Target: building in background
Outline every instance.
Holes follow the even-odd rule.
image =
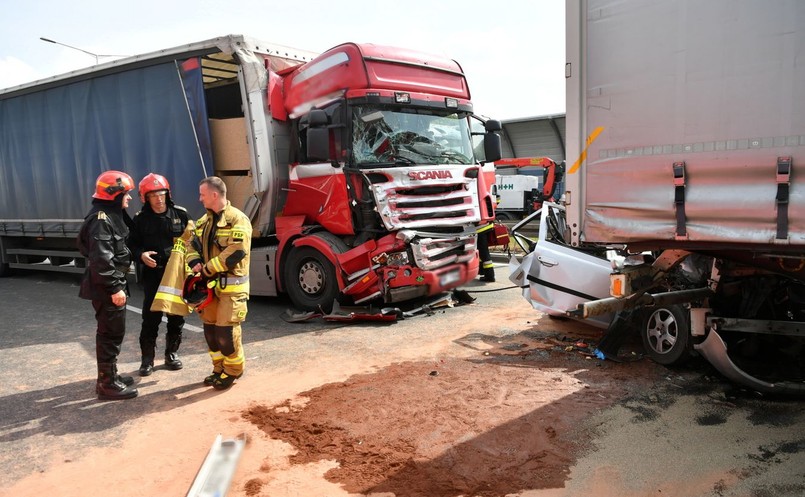
[[[502,121],[503,130],[502,139],[503,157],[515,158],[534,157],[548,157],[558,164],[562,164],[565,160],[565,114],[548,115],[514,119]],[[542,188],[542,181],[545,170],[542,166],[516,168],[512,167],[505,167],[497,168],[496,174],[501,176],[512,175],[527,175],[539,177],[539,184],[538,188]],[[564,192],[564,181],[558,181],[555,189],[557,196]]]

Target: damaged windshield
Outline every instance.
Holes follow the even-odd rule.
[[[353,109],[352,127],[353,131],[352,151],[356,165],[402,164],[470,164],[474,162],[469,130],[466,116],[447,110],[442,111],[406,109],[404,112],[373,107],[360,106]]]

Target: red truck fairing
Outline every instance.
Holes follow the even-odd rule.
[[[330,49],[310,63],[298,68],[284,79],[284,108],[291,115],[297,115],[304,112],[316,103],[341,95],[345,89],[372,89],[393,91],[417,92],[461,99],[470,99],[470,94],[466,79],[459,64],[452,60],[405,49],[368,44],[347,43]]]

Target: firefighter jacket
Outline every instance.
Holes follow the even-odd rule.
[[[249,293],[249,267],[252,227],[249,218],[239,210],[234,208],[228,200],[221,213],[215,213],[210,210],[196,222],[196,237],[188,250],[187,259],[189,267],[194,267],[198,263],[204,264],[202,274],[207,277],[217,279],[216,294]]]
[[[135,263],[142,265],[144,271],[164,271],[173,248],[175,239],[181,236],[188,221],[188,215],[186,209],[174,205],[168,196],[167,203],[167,210],[161,214],[154,213],[149,203],[145,203],[142,208],[134,217],[128,243]],[[142,264],[141,253],[149,251],[157,252],[152,257],[158,265],[154,268],[150,268]]]
[[[186,316],[192,311],[183,299],[183,288],[186,277],[191,273],[185,262],[188,246],[195,233],[195,227],[192,221],[189,221],[182,235],[175,241],[161,280],[150,309],[153,312],[163,312],[175,315]]]
[[[489,222],[489,223],[482,225],[478,226],[476,229],[476,233],[480,235],[482,233],[484,233],[494,228],[494,222]]]
[[[127,215],[120,206],[107,201],[93,200],[93,206],[87,215],[80,230],[77,243],[80,253],[89,260],[83,276],[79,293],[79,297],[90,300],[108,300],[110,296],[122,290],[127,290],[126,274],[128,273],[132,260],[130,251],[126,244],[126,239],[129,233],[126,221]]]

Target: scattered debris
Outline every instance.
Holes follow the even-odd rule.
[[[394,322],[406,318],[410,318],[420,314],[434,315],[437,309],[446,307],[451,308],[457,305],[473,303],[476,299],[470,296],[468,292],[456,288],[450,293],[446,293],[423,305],[404,311],[397,307],[388,307],[378,308],[372,305],[360,306],[342,306],[336,301],[331,312],[315,311],[302,312],[288,309],[280,316],[284,321],[290,323],[304,322],[316,318],[321,318],[327,321],[339,322],[362,321],[371,321]]]
[[[371,305],[367,306],[341,306],[335,302],[331,313],[320,316],[327,321],[345,322],[346,321],[371,321],[394,322],[402,318],[403,314],[399,308],[395,308],[387,307],[378,309]]]
[[[322,316],[322,313],[310,311],[308,312],[303,312],[297,311],[290,309],[286,309],[284,313],[280,317],[286,322],[291,323],[295,323],[307,321],[311,319],[317,318]]]

